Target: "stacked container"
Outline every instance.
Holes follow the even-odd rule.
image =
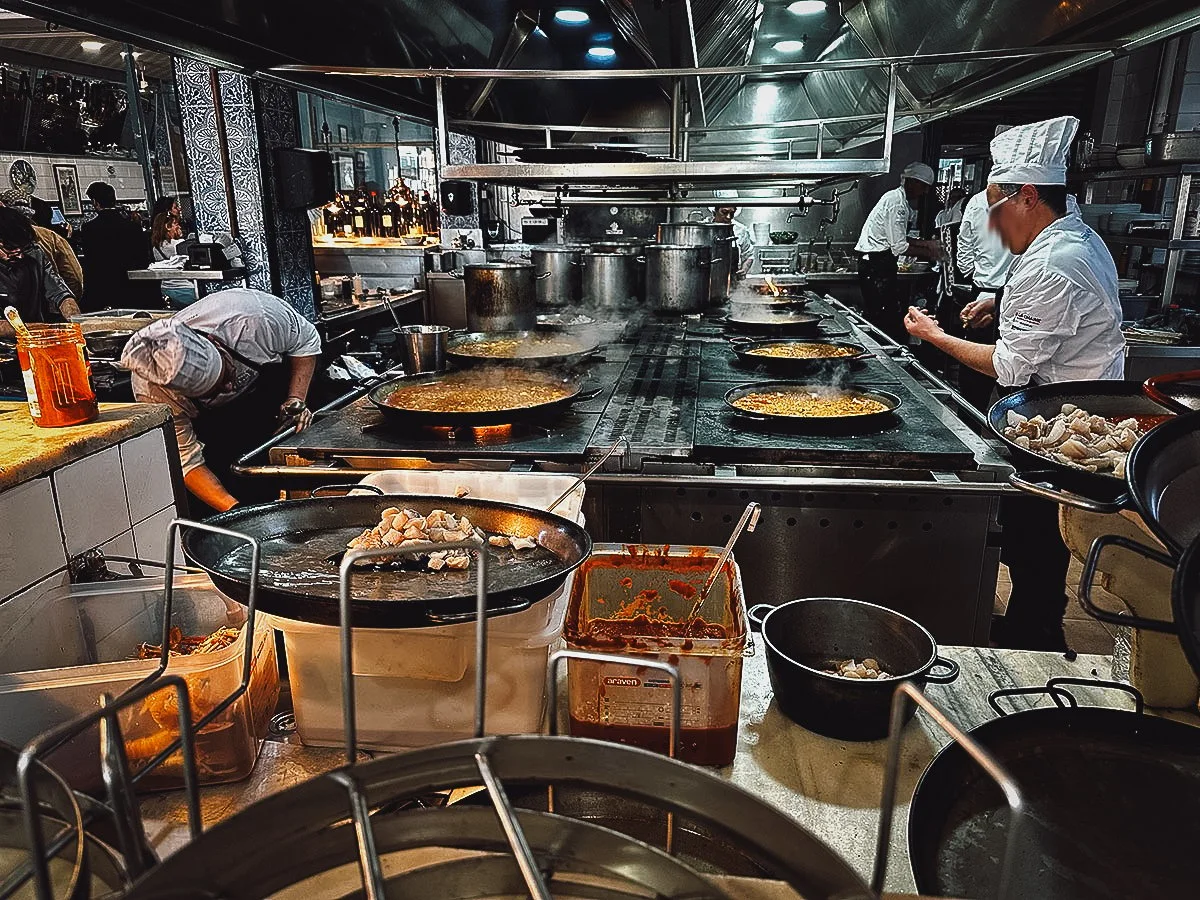
[[[74,585],[48,591],[30,605],[0,607],[0,740],[20,747],[48,729],[96,709],[102,692],[117,696],[156,670],[159,660],[137,660],[137,648],[141,643],[158,644],[162,633],[164,586],[161,578],[144,578],[88,585]],[[279,695],[279,674],[271,629],[256,627],[252,674],[248,692],[196,735],[198,773],[203,784],[237,781],[252,771]],[[167,671],[187,681],[194,721],[210,711],[240,686],[245,628],[231,645],[215,652],[171,657]],[[223,627],[242,627],[246,620],[246,608],[220,594],[206,576],[188,576],[176,578],[171,622],[185,635],[208,635]],[[135,772],[178,737],[177,703],[173,690],[166,688],[120,714],[121,726],[130,765]],[[93,790],[99,786],[99,731],[92,727],[46,759],[78,790]],[[139,786],[158,790],[182,787],[182,768],[178,753],[139,782]]]

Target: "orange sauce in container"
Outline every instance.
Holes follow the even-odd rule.
[[[98,405],[90,380],[90,366],[84,353],[85,343],[80,325],[73,323],[29,325],[29,334],[17,333],[17,350],[31,416],[35,424],[42,427],[61,427],[81,424],[95,420],[99,414]]]

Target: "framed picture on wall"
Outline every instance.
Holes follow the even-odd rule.
[[[83,210],[76,165],[56,164],[53,168],[54,177],[60,203],[63,214],[69,216],[82,214]]]
[[[356,185],[355,168],[355,160],[353,156],[348,154],[339,154],[334,156],[337,176],[338,191],[353,191]]]

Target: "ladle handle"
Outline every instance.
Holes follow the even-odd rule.
[[[629,440],[623,437],[615,442],[611,447],[607,449],[597,462],[583,474],[565,491],[546,508],[546,512],[552,512],[570,495],[602,466],[623,444],[627,453],[630,448]]]
[[[735,544],[745,530],[754,531],[761,513],[761,504],[752,501],[748,504],[719,556],[713,569],[698,595],[691,617],[693,618],[699,610],[731,554]]]

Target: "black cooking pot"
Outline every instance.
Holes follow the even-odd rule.
[[[102,359],[119,360],[126,345],[133,335],[134,331],[122,330],[106,330],[90,332],[84,334],[85,343],[90,357],[94,359]]]
[[[959,676],[958,664],[938,657],[938,647],[931,633],[916,621],[890,609],[868,602],[839,598],[803,598],[774,607],[767,604],[756,605],[747,612],[752,624],[762,629],[772,690],[782,712],[796,724],[823,735],[845,740],[862,741],[884,739],[888,734],[892,696],[898,683],[908,680],[922,688],[926,683],[950,683]],[[874,658],[891,677],[877,680],[850,679],[827,672],[838,660]],[[911,718],[915,708],[909,703],[907,717]]]

